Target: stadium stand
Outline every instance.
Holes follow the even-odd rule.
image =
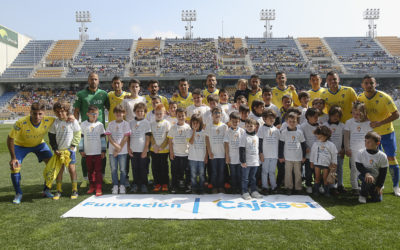
[[[134,60],[132,60],[132,65],[129,70],[129,76],[155,76],[157,72],[158,68],[158,61],[161,54],[161,49],[160,51],[161,43],[160,39],[140,39],[137,44],[136,50],[134,54]]]
[[[238,38],[218,38],[218,52],[222,57],[231,58],[243,58],[247,53],[247,48],[244,48],[243,45],[242,39]]]
[[[45,54],[54,41],[50,40],[31,40],[19,54],[12,64],[10,65],[13,66],[28,66],[32,67],[42,60],[42,58]]]
[[[34,75],[34,78],[57,78],[61,77],[61,76],[64,71],[63,69],[39,69],[41,70],[37,70]]]
[[[78,40],[59,40],[46,58],[46,61],[50,62],[65,61],[72,60],[73,56],[75,52],[78,47],[80,41]]]
[[[8,78],[25,78],[29,77],[33,70],[33,68],[22,68],[16,67],[18,68],[12,67],[10,67],[6,69],[0,77],[1,78],[7,79]]]
[[[316,37],[312,37],[308,38],[302,37],[304,38],[297,38],[300,43],[304,51],[308,58],[323,57],[329,57],[331,56],[329,51],[328,50],[322,42],[320,38]]]
[[[388,36],[386,37],[377,37],[377,39],[393,56],[400,57],[400,38],[393,36]]]
[[[217,53],[214,39],[196,39],[192,40],[170,39],[166,39],[164,50],[162,51],[161,74],[164,75],[177,75],[183,73],[187,75],[206,75],[210,73],[216,73],[217,69]]]

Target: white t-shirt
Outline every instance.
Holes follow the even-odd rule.
[[[150,133],[151,131],[150,125],[149,121],[145,119],[139,120],[134,119],[129,122],[130,130],[131,128],[130,141],[130,149],[134,152],[138,153],[138,152],[142,153],[145,146],[146,137],[146,133]]]
[[[284,156],[285,160],[290,161],[301,161],[303,157],[301,143],[306,141],[305,140],[304,135],[302,131],[300,129],[296,129],[296,131],[289,131],[287,128],[281,131],[280,140],[281,141],[285,142],[284,149]]]
[[[176,124],[177,124],[177,118],[175,117],[170,116],[166,116],[164,119],[168,121],[170,123],[171,127]]]
[[[228,128],[227,133],[226,133],[224,138],[224,142],[228,143],[229,147],[229,150],[230,164],[240,164],[239,155],[239,144],[241,139],[245,133],[245,129],[239,127],[234,130],[232,128]]]
[[[215,124],[211,123],[207,124],[205,131],[207,137],[208,135],[212,154],[213,153],[214,154],[214,158],[225,158],[224,138],[228,128],[226,124],[221,122],[219,124]]]
[[[328,114],[324,114],[320,116],[319,115],[318,122],[320,125],[321,125],[328,121],[329,120],[329,116]]]
[[[311,150],[312,147],[314,143],[315,142],[317,141],[317,137],[313,133],[316,128],[317,128],[318,124],[316,126],[312,126],[307,120],[302,124],[300,125],[300,129],[301,129],[304,135],[306,142],[307,147]],[[306,156],[307,159],[310,159],[310,153],[307,153]]]
[[[154,110],[151,111],[146,114],[146,118],[150,123],[155,122],[155,117]]]
[[[172,126],[168,133],[168,138],[172,139],[173,147],[174,155],[183,157],[188,156],[188,150],[189,144],[187,140],[188,134],[190,134],[192,131],[190,127],[187,123],[182,124],[184,125],[180,125],[176,124]]]
[[[330,124],[327,122],[322,125],[329,127],[332,133],[330,140],[331,141],[334,143],[338,151],[340,151],[342,148],[343,140],[343,136],[344,124],[340,122],[338,123],[340,124]]]
[[[272,103],[269,104],[271,105],[266,106],[268,105],[265,105],[264,110],[267,109],[271,109],[275,112],[276,116],[276,117],[280,117],[281,115],[281,114],[278,107]]]
[[[240,120],[239,125],[239,127],[245,129],[245,121]]]
[[[275,126],[269,127],[265,125],[264,125],[259,128],[257,135],[259,138],[263,140],[263,154],[265,159],[268,158],[277,159],[278,157],[278,148],[279,144],[280,132]]]
[[[376,182],[376,178],[379,176],[379,168],[387,168],[389,165],[386,154],[383,152],[379,150],[376,154],[371,154],[365,149],[359,150],[356,154],[355,162],[362,163],[366,169],[367,168],[370,172],[370,173],[374,178]]]
[[[190,105],[190,106],[186,108],[187,118],[187,120],[190,120],[193,114],[199,114],[203,119],[204,114],[210,109],[209,107],[203,104],[201,106],[197,107],[194,105]]]
[[[206,153],[205,131],[205,130],[202,130],[198,132],[196,130],[193,144],[189,144],[189,151],[188,158],[189,160],[198,161],[204,161],[204,160]],[[191,138],[193,131],[191,130],[188,134],[188,140]]]
[[[307,110],[308,109],[301,106],[300,106],[296,108],[298,108],[298,109],[301,113],[300,118],[300,122],[298,123],[302,124],[306,122],[307,122],[307,120],[305,116],[305,114]]]
[[[259,166],[259,139],[257,135],[250,135],[246,133],[242,136],[239,146],[241,147],[245,147],[246,154],[246,164],[248,167],[253,166]]]
[[[286,121],[282,123],[280,129],[281,132],[286,129],[287,129],[288,125]],[[296,126],[297,129],[301,130],[301,126],[302,125],[298,124]]]
[[[77,120],[75,120],[72,122],[68,122],[58,119],[56,119],[53,124],[49,131],[51,133],[56,135],[56,139],[57,145],[59,150],[63,150],[68,149],[70,148],[73,137],[73,133],[76,132],[80,131],[81,129]],[[76,151],[76,147],[75,146],[74,151]]]
[[[310,162],[314,163],[315,165],[324,166],[328,167],[331,163],[336,164],[337,164],[337,154],[338,152],[335,145],[330,141],[323,142],[319,141],[316,141],[313,145],[311,149],[310,160]]]
[[[85,121],[81,123],[81,130],[84,137],[83,136],[84,144],[84,151],[86,155],[99,155],[102,153],[101,142],[101,136],[105,134],[105,130],[103,124],[97,120],[94,124],[88,121]]]
[[[370,121],[358,122],[355,121],[354,118],[350,118],[352,119],[347,120],[344,127],[344,130],[350,132],[350,148],[352,152],[356,152],[360,150],[361,149],[365,148],[365,136],[368,132],[373,130],[370,125]]]
[[[171,127],[170,123],[166,120],[164,119],[158,122],[156,121],[150,123],[152,135],[157,145],[159,145],[159,146],[164,142]],[[168,144],[163,150],[168,150],[169,148]]]
[[[130,127],[128,122],[124,120],[123,121],[119,123],[114,120],[108,124],[108,126],[106,130],[106,135],[110,135],[114,142],[118,144],[120,144],[122,140],[123,140],[125,136],[130,136],[131,132]],[[118,155],[126,154],[128,153],[127,148],[127,143],[125,143]],[[114,151],[114,146],[110,143],[108,143],[109,147],[108,148],[110,156]]]
[[[259,116],[257,116],[252,112],[251,111],[248,118],[251,118],[257,121],[260,127],[264,125],[264,122],[262,116],[257,117]]]
[[[210,109],[206,111],[203,116],[203,123],[207,125],[210,123],[212,123],[212,114]],[[229,116],[223,111],[222,110],[221,117],[221,122],[226,123],[229,121]]]
[[[122,105],[126,112],[125,114],[126,118],[126,121],[130,121],[134,119],[136,116],[134,111],[133,111],[135,104],[142,102],[142,103],[146,104],[146,99],[142,96],[138,96],[138,97],[130,99],[125,99],[122,101]]]
[[[232,105],[233,104],[227,103],[225,104],[218,104],[221,109],[227,114],[229,114],[230,109],[231,111]]]

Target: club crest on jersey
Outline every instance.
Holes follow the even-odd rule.
[[[216,133],[218,136],[220,132],[219,129],[216,129]]]
[[[379,100],[378,100],[375,101],[377,105],[379,102]]]
[[[337,128],[333,128],[331,129],[332,133],[335,133],[336,129]]]
[[[358,127],[356,128],[359,133],[361,131],[361,127],[360,126],[356,126]]]
[[[16,125],[14,125],[14,130],[19,131],[20,129],[21,128]]]
[[[253,147],[256,146],[257,140],[255,139],[253,139],[252,142]]]
[[[235,133],[234,136],[233,136],[235,140],[239,137],[239,133]]]
[[[182,130],[178,130],[178,134],[181,135],[182,135]]]
[[[91,133],[92,131],[93,133],[94,128],[92,125],[89,129]]]
[[[295,142],[296,137],[294,136],[292,136],[292,142]]]
[[[345,98],[345,94],[340,95],[343,97],[341,98]]]
[[[373,159],[370,159],[369,162],[372,166],[373,163]]]

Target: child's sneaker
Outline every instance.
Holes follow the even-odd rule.
[[[137,193],[138,192],[138,188],[136,184],[133,184],[131,187],[130,191],[134,193]]]
[[[48,188],[46,188],[43,192],[43,197],[49,198],[53,198],[54,196]]]
[[[245,200],[251,200],[251,197],[249,193],[247,192],[242,194],[242,198]]]
[[[264,197],[257,191],[254,191],[251,193],[251,197],[256,199],[260,199]]]
[[[344,187],[345,186],[341,185],[337,187],[339,188],[337,189],[339,193],[346,193],[347,192]]]
[[[175,187],[171,187],[170,191],[171,193],[172,194],[176,194],[177,191]]]
[[[118,185],[114,185],[112,189],[112,194],[118,194]]]
[[[207,185],[208,189],[213,189],[213,185],[211,183]]]
[[[153,190],[155,192],[159,192],[161,190],[161,186],[162,185],[159,184],[155,185],[155,186]]]
[[[56,192],[53,198],[53,200],[59,200],[61,196],[61,192]]]
[[[187,186],[185,190],[186,193],[191,193],[192,191],[191,186]]]
[[[168,185],[167,184],[163,184],[162,186],[162,190],[163,192],[167,192],[168,190]]]
[[[87,190],[87,194],[93,194],[95,192],[95,188],[94,187],[90,187],[88,191]]]
[[[100,189],[96,189],[96,194],[94,195],[98,196],[102,196],[102,190]]]
[[[126,189],[124,185],[120,185],[119,189],[119,193],[122,194],[126,194]]]
[[[366,197],[360,195],[358,200],[359,202],[360,203],[365,204],[367,201]]]
[[[400,196],[400,188],[398,187],[393,187],[394,195],[396,196]]]
[[[144,184],[142,184],[141,187],[141,192],[144,193],[148,193],[148,189],[146,185]]]
[[[22,199],[22,194],[16,194],[12,202],[14,203],[12,204],[20,204]]]
[[[306,188],[306,192],[309,194],[312,194],[313,191],[311,186],[309,186]]]
[[[80,188],[86,188],[88,185],[88,180],[83,180],[80,186]]]
[[[70,197],[72,199],[77,199],[79,195],[77,191],[73,191]]]
[[[231,187],[230,183],[226,182],[224,185],[225,190],[226,189],[230,189]]]

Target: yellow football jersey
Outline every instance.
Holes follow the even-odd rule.
[[[145,95],[147,108],[147,113],[151,112],[153,110],[152,103],[152,97],[149,96],[151,95]],[[161,99],[161,101],[164,106],[166,110],[167,112],[169,108],[169,103],[167,98],[163,96],[159,95],[159,96]]]
[[[248,105],[251,111],[253,101],[256,100],[262,100],[260,101],[264,100],[262,98],[262,92],[260,89],[259,91],[254,94],[254,95],[250,92],[248,96]]]
[[[383,92],[377,91],[373,97],[369,98],[365,96],[365,93],[361,93],[358,97],[358,100],[364,103],[366,107],[368,119],[371,121],[381,121],[389,117],[394,112],[398,109],[397,108],[393,100],[390,96]],[[394,131],[393,123],[391,122],[375,128],[374,127],[374,131],[378,133],[379,135],[383,135],[391,133]]]
[[[114,114],[113,110],[117,105],[122,104],[123,99],[124,101],[125,96],[130,96],[130,93],[123,91],[122,91],[121,95],[117,96],[114,91],[112,91],[108,93],[109,103],[110,101],[110,107],[108,117],[108,122],[110,122],[116,119]]]
[[[315,91],[312,89],[308,90],[307,92],[308,92],[310,96],[310,100],[308,104],[308,107],[312,107],[312,101],[317,98],[321,98],[321,96],[322,92],[326,90],[326,88],[321,87],[316,91]],[[325,107],[323,111],[324,113],[328,114],[327,104],[326,106],[325,104]]]
[[[47,134],[50,129],[56,118],[47,116],[44,117],[39,125],[35,126],[31,123],[30,116],[25,116],[17,121],[14,125],[9,134],[9,137],[14,139],[14,144],[23,147],[34,147],[44,142],[43,138]]]
[[[192,93],[190,92],[189,92],[187,97],[185,98],[181,97],[181,95],[176,96],[171,98],[171,101],[177,102],[177,104],[178,108],[182,108],[186,109],[189,106],[194,104],[193,101]]]
[[[219,89],[216,89],[214,92],[210,93],[207,88],[203,90],[203,100],[202,102],[208,106],[209,106],[207,99],[208,96],[212,94],[217,95],[219,95]]]
[[[350,87],[340,86],[337,92],[335,93],[331,92],[329,89],[325,89],[321,94],[320,98],[324,100],[325,100],[327,110],[329,110],[331,106],[336,105],[340,106],[342,109],[343,114],[342,117],[341,122],[344,123],[349,119],[352,118],[352,114],[351,114],[353,102],[357,100],[357,96],[353,88]]]
[[[283,90],[282,90],[277,87],[273,87],[272,90],[272,103],[278,107],[279,110],[282,106],[282,97],[285,95],[289,95],[291,96],[293,100],[293,104],[296,106],[300,106],[300,102],[299,102],[297,93],[295,90],[291,90],[291,89],[287,87]]]

